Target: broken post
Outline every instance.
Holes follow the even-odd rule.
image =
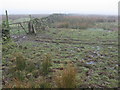
[[[34,25],[35,24],[32,19],[31,15],[29,15],[30,20],[28,24],[28,28],[29,34],[36,34],[36,31]]]

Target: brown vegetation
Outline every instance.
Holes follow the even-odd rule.
[[[58,88],[75,88],[76,82],[76,74],[77,76],[76,68],[72,65],[68,64],[67,67],[65,67],[63,71],[57,72],[57,73],[54,79],[55,83]]]

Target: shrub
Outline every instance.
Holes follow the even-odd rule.
[[[73,65],[68,64],[66,68],[63,69],[65,70],[58,72],[57,73],[57,74],[54,79],[55,83],[58,88],[75,88],[76,84],[76,75],[77,73],[75,67],[71,66]]]
[[[45,54],[43,58],[42,66],[42,70],[45,76],[46,75],[49,73],[49,72],[51,64],[51,55],[49,54]]]

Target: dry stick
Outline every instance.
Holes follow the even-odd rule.
[[[24,23],[28,23],[30,21],[23,21],[25,22],[20,22],[8,24],[10,25],[17,24]]]
[[[22,25],[23,24],[19,23],[22,28],[25,32],[27,35],[27,33],[25,29]]]
[[[18,31],[20,37],[20,35],[19,24],[18,25]]]

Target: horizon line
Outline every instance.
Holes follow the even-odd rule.
[[[93,13],[27,13],[29,14],[24,13],[10,13],[12,14],[7,13],[10,15],[30,15],[30,14],[33,15],[31,14],[36,15],[47,15],[58,14],[62,14],[71,15],[69,14],[74,15],[94,15],[107,16],[118,16],[118,14],[104,14],[100,13],[102,14],[99,14],[95,13],[97,14]],[[6,15],[4,14],[0,14],[1,15]]]

